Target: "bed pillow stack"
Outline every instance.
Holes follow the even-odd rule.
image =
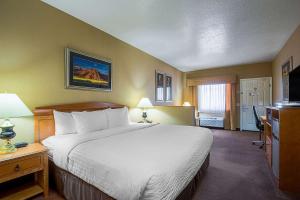
[[[88,133],[105,129],[129,125],[128,108],[124,107],[125,108],[100,110],[88,112],[84,111],[85,112],[71,112],[73,113],[55,111],[53,112],[54,116],[55,124],[55,134],[57,135],[77,133],[81,134]]]

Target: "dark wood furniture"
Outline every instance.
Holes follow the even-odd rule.
[[[84,181],[76,176],[56,166],[50,159],[50,180],[54,185],[59,194],[69,199],[79,200],[83,199],[100,200],[114,200],[114,199],[100,190]],[[41,142],[42,140],[55,134],[55,126],[53,114],[53,110],[65,112],[80,111],[88,111],[101,110],[109,108],[115,109],[124,107],[124,105],[117,104],[113,103],[93,102],[89,102],[85,103],[77,103],[73,104],[59,105],[40,107],[36,108],[34,112],[35,132],[35,142]],[[204,162],[198,172],[188,185],[180,194],[175,200],[190,200],[196,191],[197,187],[200,183],[200,179],[206,170],[209,165],[209,153]],[[80,191],[78,193],[74,194],[74,191]],[[76,189],[74,190],[74,186]]]
[[[276,179],[278,186],[281,190],[293,193],[300,194],[300,107],[270,107],[266,108],[267,115],[263,120],[265,127],[264,133],[266,157]]]
[[[13,200],[26,199],[41,193],[46,197],[48,196],[48,157],[46,148],[39,144],[35,143],[19,149],[15,152],[10,154],[4,154],[0,155],[0,183],[4,184],[8,181],[10,181],[29,174],[34,174],[34,179],[35,179],[33,183],[29,183],[13,185],[14,186],[4,191],[1,191],[0,196],[0,200]]]

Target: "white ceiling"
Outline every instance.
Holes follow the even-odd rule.
[[[183,71],[190,71],[200,69],[258,62],[269,61],[273,59],[296,28],[300,23],[300,0],[71,0],[42,0],[45,2],[81,20],[118,38]]]

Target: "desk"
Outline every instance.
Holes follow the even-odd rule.
[[[262,121],[263,122],[267,120],[267,117],[265,116],[260,116],[260,117]]]
[[[275,177],[278,186],[281,190],[293,193],[300,194],[300,135],[300,107],[266,107],[266,116],[261,116],[261,119],[264,124],[264,133],[265,147],[266,157]]]
[[[267,160],[270,168],[272,167],[272,127],[270,122],[268,121],[267,116],[260,116],[261,120],[264,125],[264,134],[263,138],[264,142],[264,148],[266,155]]]

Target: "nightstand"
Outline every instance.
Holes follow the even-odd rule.
[[[47,149],[39,143],[35,143],[27,146],[28,147],[19,148],[16,152],[9,154],[0,154],[0,185],[5,182],[10,181],[29,174],[34,174],[34,179],[32,183],[17,185],[10,188],[6,191],[0,193],[0,200],[26,199],[41,193],[46,197],[48,196],[48,162]]]
[[[146,123],[144,124],[155,123],[151,121],[145,121],[147,122],[143,121],[139,121],[138,123]]]

